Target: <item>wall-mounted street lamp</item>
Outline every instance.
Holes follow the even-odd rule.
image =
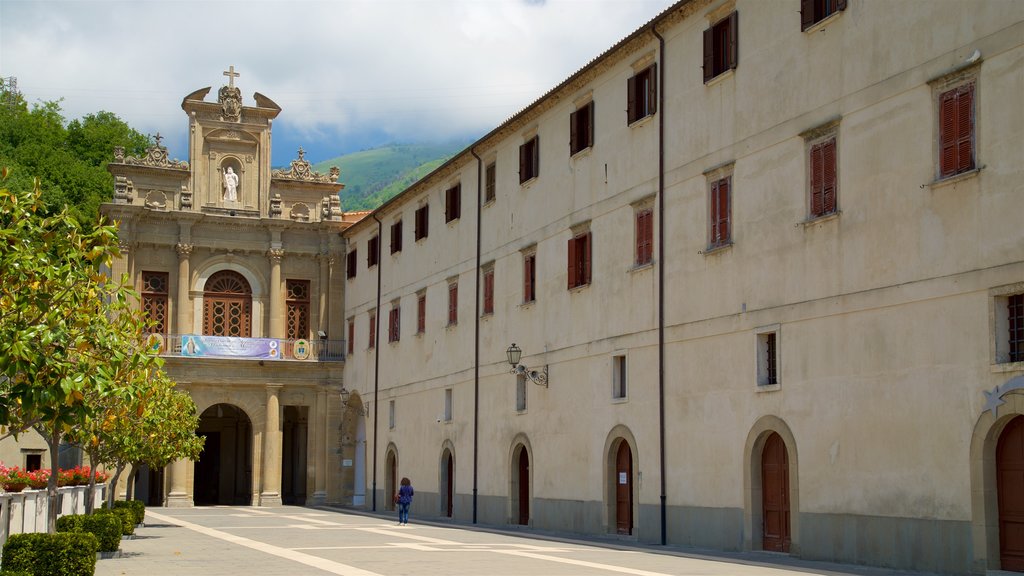
[[[519,363],[522,356],[522,351],[514,342],[506,351],[508,361],[511,367],[510,373],[520,376],[524,376],[536,384],[546,387],[548,386],[548,365],[544,366],[543,371],[531,370],[525,366]]]

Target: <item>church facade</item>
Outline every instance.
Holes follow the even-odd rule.
[[[206,437],[203,455],[195,462],[179,461],[161,471],[148,471],[139,478],[137,496],[156,504],[187,506],[202,504],[276,505],[339,502],[345,498],[339,453],[342,370],[345,353],[342,334],[344,286],[339,270],[345,248],[340,233],[350,224],[341,213],[337,168],[326,175],[313,172],[301,149],[288,170],[271,170],[271,123],[282,109],[257,91],[250,106],[244,103],[233,66],[215,101],[207,101],[208,87],[187,95],[181,104],[189,127],[189,160],[170,160],[159,138],[141,159],[117,150],[109,169],[116,181],[113,203],[103,205],[103,213],[118,222],[122,255],[112,272],[128,274],[141,296],[141,305],[155,323],[149,342],[166,358],[165,370],[195,401],[202,418],[198,433]]]
[[[684,0],[674,5],[410,188],[346,229],[343,277],[345,341],[343,433],[356,438],[351,493],[366,494],[365,507],[388,510],[400,478],[409,477],[416,489],[416,516],[591,534],[636,541],[728,550],[768,550],[808,558],[949,573],[1024,570],[1024,238],[1021,180],[1024,154],[1024,3],[934,1],[930,2]]]

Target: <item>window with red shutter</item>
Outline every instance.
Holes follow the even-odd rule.
[[[376,312],[370,312],[369,317],[369,339],[368,348],[372,349],[375,347],[376,335]]]
[[[536,254],[529,254],[524,256],[524,289],[523,302],[534,302],[536,296],[535,285],[536,265],[535,267],[536,258]]]
[[[571,289],[589,284],[591,280],[591,265],[590,232],[580,234],[569,240],[568,247],[568,288]]]
[[[636,259],[635,264],[638,266],[648,264],[652,262],[653,254],[653,212],[650,208],[636,211],[635,237],[636,241]]]
[[[835,213],[837,208],[837,167],[836,138],[833,136],[825,140],[814,144],[809,148],[810,180],[810,192],[809,205],[811,219]]]
[[[941,94],[939,98],[939,112],[940,142],[939,149],[940,179],[973,170],[975,166],[973,146],[974,138],[974,98],[975,86],[974,82],[969,82]]]
[[[731,243],[730,218],[730,186],[731,176],[710,183],[710,217],[709,246],[713,248]]]
[[[394,304],[389,314],[389,342],[396,342],[400,340],[400,307]]]
[[[487,165],[485,172],[485,203],[488,202],[494,201],[496,197],[496,162],[492,162]]]
[[[657,64],[653,64],[638,72],[627,80],[627,123],[631,124],[641,119],[654,114],[657,110]]]
[[[493,314],[494,308],[494,269],[485,271],[483,286],[484,290],[483,299],[483,314]]]
[[[721,74],[738,66],[738,12],[735,11],[704,31],[703,74],[705,83]]]
[[[449,298],[448,301],[448,325],[456,325],[458,321],[458,284],[454,282],[449,284],[448,291]]]
[[[348,319],[348,330],[347,353],[351,355],[354,351],[355,324],[354,319]]]
[[[821,21],[835,13],[845,10],[847,5],[847,0],[801,0],[801,28],[805,31],[816,23]]]
[[[421,334],[425,333],[425,329],[426,321],[425,323],[426,311],[426,297],[425,293],[418,294],[417,303],[417,333]]]

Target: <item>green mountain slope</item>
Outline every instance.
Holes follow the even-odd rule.
[[[340,194],[342,206],[344,211],[371,210],[379,206],[434,169],[466,146],[464,142],[438,144],[397,144],[358,152],[330,159],[313,165],[315,171],[326,173],[331,166],[338,166],[341,171],[340,181],[346,185]]]

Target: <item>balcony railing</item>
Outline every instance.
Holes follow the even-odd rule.
[[[346,340],[309,339],[248,338],[186,334],[151,334],[148,338],[148,344],[162,356],[239,359],[278,361],[282,360],[312,362],[345,361]]]

